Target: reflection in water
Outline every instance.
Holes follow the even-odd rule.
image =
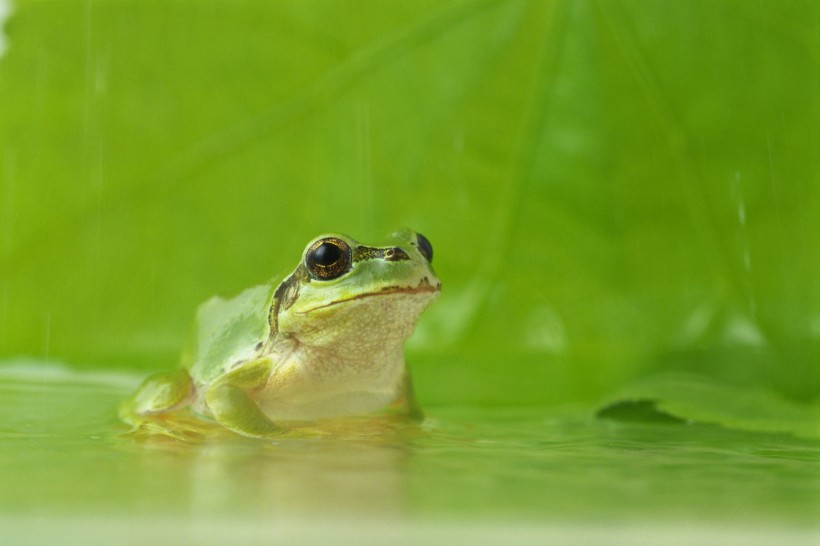
[[[192,469],[192,508],[205,512],[213,510],[229,510],[236,499],[246,495],[258,502],[255,510],[273,517],[283,514],[311,517],[318,513],[338,515],[363,513],[384,516],[399,516],[405,509],[405,493],[400,466],[407,453],[383,446],[359,445],[335,442],[322,444],[320,440],[278,449],[252,449],[240,454],[222,445],[210,446],[199,454]]]
[[[321,513],[337,517],[349,514],[370,514],[381,517],[398,516],[406,511],[403,470],[410,452],[402,448],[413,433],[405,434],[401,427],[362,431],[361,425],[353,430],[329,432],[317,437],[298,438],[296,434],[273,440],[246,439],[227,434],[197,443],[187,443],[163,437],[148,437],[135,440],[124,437],[118,441],[131,443],[121,447],[133,457],[136,471],[142,473],[142,481],[160,489],[170,480],[178,490],[178,502],[193,513],[208,514],[240,513],[268,517],[311,517]],[[370,435],[380,431],[386,435],[378,437]]]

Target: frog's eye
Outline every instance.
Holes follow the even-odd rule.
[[[416,235],[418,244],[418,249],[421,254],[428,260],[428,262],[432,263],[433,253],[433,249],[431,244],[428,239],[418,232]]]
[[[327,237],[314,242],[309,248],[305,257],[305,262],[310,275],[317,280],[332,280],[348,272],[352,266],[352,251],[350,247],[344,240],[333,237]]]

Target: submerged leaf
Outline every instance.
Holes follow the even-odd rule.
[[[778,433],[788,433],[805,438],[820,438],[820,402],[802,403],[789,400],[762,388],[739,387],[718,383],[708,377],[670,373],[651,376],[631,384],[610,397],[603,403],[597,413],[599,417],[629,420],[636,416],[634,410],[640,407],[644,420],[658,420],[659,416],[696,423],[715,424],[744,431]]]

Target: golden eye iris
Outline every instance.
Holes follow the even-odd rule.
[[[331,280],[339,277],[349,271],[352,266],[352,252],[350,247],[343,239],[333,238],[324,238],[313,243],[306,254],[305,261],[308,270],[312,277],[318,280]]]

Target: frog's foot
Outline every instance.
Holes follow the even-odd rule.
[[[215,419],[223,426],[241,435],[252,437],[263,437],[281,434],[283,429],[271,421],[262,411],[252,398],[252,393],[266,384],[271,373],[271,363],[269,359],[263,358],[243,364],[217,380],[211,385],[206,393],[206,402]]]
[[[185,415],[183,411],[179,413],[161,414],[153,415],[151,419],[145,419],[124,435],[132,438],[153,440],[159,437],[165,437],[190,443],[202,441],[220,430],[225,431],[224,427],[204,420]]]
[[[153,420],[160,415],[168,413],[183,407],[192,401],[195,393],[192,380],[185,369],[172,372],[158,373],[148,377],[131,397],[122,404],[119,409],[119,416],[123,421],[136,427]]]

